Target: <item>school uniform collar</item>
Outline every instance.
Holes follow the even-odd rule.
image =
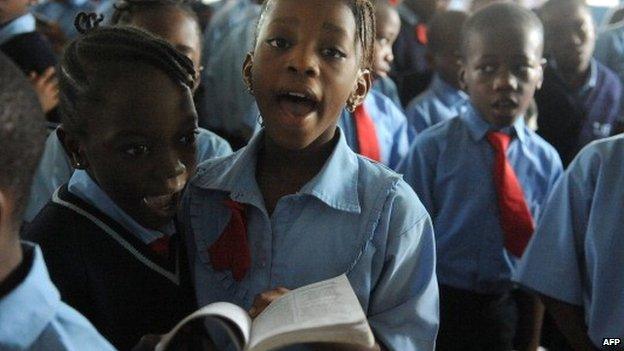
[[[359,214],[361,210],[358,193],[358,180],[359,166],[357,156],[347,145],[343,132],[338,126],[335,133],[339,133],[338,140],[334,149],[325,164],[317,175],[301,188],[298,194],[306,194],[314,197],[331,207],[338,210]],[[257,156],[266,133],[262,130],[250,140],[248,145],[231,157],[235,158],[229,167],[224,170],[216,167],[212,172],[205,172],[200,168],[198,177],[193,181],[193,185],[206,189],[220,190],[230,193],[230,198],[238,202],[251,204],[259,208],[264,208],[264,202],[256,180],[256,174]]]
[[[583,85],[578,88],[574,90],[574,93],[580,96],[585,96],[589,94],[597,85],[598,73],[597,61],[593,57],[590,61],[589,71],[589,75]],[[557,62],[552,58],[549,62],[553,71],[557,77],[561,78],[558,72],[557,66]],[[570,88],[566,88],[569,90]]]
[[[465,124],[472,139],[477,142],[485,138],[487,133],[490,131],[499,131],[517,138],[521,143],[524,143],[527,137],[525,127],[524,117],[520,115],[512,125],[501,129],[498,129],[486,121],[471,103],[461,112],[460,117]]]
[[[466,93],[461,90],[456,88],[452,86],[448,83],[443,80],[438,74],[434,74],[431,84],[431,88],[434,93],[444,104],[444,105],[453,107],[458,104],[462,104],[468,102],[468,97]]]
[[[0,349],[29,349],[54,318],[61,304],[60,295],[58,291],[51,281],[39,247],[27,242],[22,242],[23,258],[31,262],[22,262],[31,266],[26,278],[12,291],[0,301]]]
[[[3,44],[12,38],[18,35],[26,33],[34,32],[36,29],[36,22],[34,16],[30,13],[25,14],[12,20],[0,28],[0,45]]]
[[[147,228],[141,225],[118,206],[114,202],[84,170],[76,170],[73,174],[68,183],[68,191],[101,211],[109,217],[119,223],[126,229],[144,243],[148,244],[164,235],[171,235],[175,233],[175,228],[173,221],[169,224],[160,230],[155,230]]]

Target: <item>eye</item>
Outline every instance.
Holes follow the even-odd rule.
[[[198,133],[199,135],[199,130],[194,130],[193,132],[188,134],[184,136],[179,139],[179,142],[184,145],[194,145],[196,141],[197,137]]]
[[[267,44],[268,44],[273,47],[280,49],[286,49],[290,47],[290,43],[286,40],[282,38],[275,38],[267,40]]]
[[[342,59],[347,57],[347,55],[343,52],[336,48],[326,48],[328,49],[323,49],[322,52],[323,56],[324,56],[337,59]]]
[[[496,67],[494,65],[490,64],[484,64],[479,67],[479,71],[480,70],[484,73],[489,74],[493,73],[496,71]]]
[[[132,145],[125,148],[124,148],[123,152],[127,154],[128,155],[135,157],[145,156],[145,155],[149,154],[150,151],[148,146],[144,145]]]

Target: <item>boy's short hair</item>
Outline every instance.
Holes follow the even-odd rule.
[[[372,0],[341,0],[350,7],[355,18],[356,26],[356,41],[361,45],[362,53],[360,68],[372,69],[374,58],[374,46],[376,34],[375,9]],[[264,0],[256,28],[254,42],[254,47],[256,46],[257,40],[261,26],[263,25],[266,13],[270,10],[273,4],[276,0]]]
[[[428,26],[428,48],[432,53],[437,54],[455,50],[457,47],[448,47],[453,44],[449,39],[449,35],[461,36],[463,26],[469,16],[466,13],[461,11],[440,11],[435,14]]]
[[[528,31],[537,31],[542,42],[542,48],[543,46],[544,28],[539,18],[531,11],[517,4],[508,2],[502,2],[489,5],[476,12],[468,18],[463,28],[461,52],[464,59],[467,59],[466,55],[470,46],[471,37],[475,34],[480,34],[495,31],[500,27],[511,28],[521,28]]]
[[[572,6],[581,8],[585,10],[589,11],[589,7],[584,0],[550,0],[545,3],[539,8],[539,12],[540,16],[544,16],[548,14],[552,11],[557,11],[556,10],[565,6]]]
[[[30,83],[16,65],[4,55],[0,53],[0,189],[9,193],[14,203],[14,210],[10,218],[17,222],[21,217],[29,195],[32,178],[38,164],[44,145],[46,134],[44,115],[39,103],[38,98]]]

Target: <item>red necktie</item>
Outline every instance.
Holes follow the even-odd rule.
[[[506,152],[510,142],[510,136],[500,132],[489,132],[486,137],[495,150],[494,172],[493,176],[497,192],[501,226],[505,235],[505,247],[512,254],[517,257],[521,257],[534,231],[534,226],[532,218],[524,198],[522,189],[513,169],[507,159]]]
[[[415,25],[415,35],[419,43],[423,45],[427,45],[428,43],[428,30],[426,25],[422,23]]]
[[[380,150],[376,132],[375,126],[370,116],[362,103],[355,109],[354,116],[359,149],[359,153],[375,161],[380,161]]]
[[[149,243],[148,246],[151,250],[160,256],[167,258],[169,255],[169,247],[170,239],[171,237],[167,235],[163,235],[163,236]]]
[[[231,211],[231,217],[229,222],[220,236],[208,249],[212,266],[216,270],[220,270],[231,269],[235,281],[241,281],[244,277],[251,264],[251,256],[248,244],[247,235],[247,225],[245,213],[245,205],[229,199],[223,202]]]

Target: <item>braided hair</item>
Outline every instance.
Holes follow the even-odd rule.
[[[84,112],[86,106],[92,107],[102,102],[102,97],[106,92],[106,83],[119,78],[119,74],[114,74],[128,69],[128,64],[138,64],[149,65],[164,72],[174,81],[193,90],[196,74],[191,60],[163,40],[140,29],[122,26],[108,27],[98,27],[103,17],[98,17],[93,14],[80,13],[76,18],[75,25],[82,35],[67,46],[59,66],[60,106],[64,129],[69,133],[86,136],[89,114]]]
[[[112,15],[111,20],[111,24],[114,25],[122,24],[123,25],[131,23],[133,18],[138,14],[141,14],[146,12],[168,10],[172,8],[176,8],[182,11],[195,21],[197,23],[198,29],[201,33],[199,26],[199,20],[196,13],[191,6],[196,2],[192,0],[119,0],[113,5],[115,10]]]
[[[371,0],[339,0],[345,2],[350,8],[355,18],[356,28],[356,40],[361,45],[362,51],[362,55],[360,63],[361,68],[372,70],[374,58],[374,45],[376,33],[375,8]],[[276,0],[267,0],[263,3],[256,30],[254,44],[255,47],[260,30],[266,17],[266,14]]]

